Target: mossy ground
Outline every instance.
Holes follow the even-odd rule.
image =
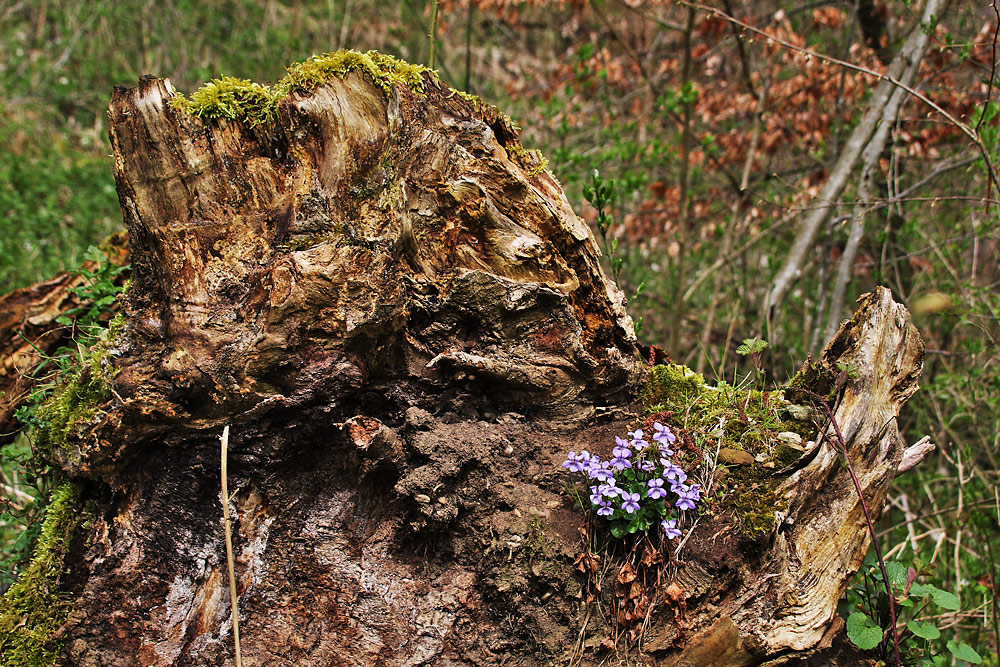
[[[795,418],[791,413],[783,391],[763,391],[750,386],[734,386],[722,381],[710,386],[702,376],[680,365],[658,365],[651,369],[639,398],[646,413],[655,414],[690,437],[698,447],[710,453],[728,449],[749,453],[754,462],[726,464],[718,461],[716,473],[717,486],[705,507],[714,511],[731,511],[741,533],[748,538],[760,538],[774,527],[775,512],[784,509],[778,489],[781,477],[775,472],[798,459],[802,452],[778,435],[789,431],[800,436],[803,444],[816,437],[817,427],[811,421]],[[718,474],[724,465],[725,473]]]
[[[80,490],[74,483],[64,483],[53,491],[32,559],[26,569],[0,600],[0,663],[5,667],[40,667],[56,664],[61,647],[51,641],[51,636],[67,619],[71,606],[70,595],[61,589],[60,580],[64,567],[64,561],[74,532],[81,523]]]

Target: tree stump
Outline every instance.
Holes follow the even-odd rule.
[[[510,122],[494,108],[450,89],[425,71],[420,82],[384,84],[364,70],[354,70],[283,98],[265,122],[195,118],[169,104],[175,93],[167,80],[150,78],[115,92],[109,114],[119,196],[131,241],[133,283],[123,303],[125,328],[108,346],[110,392],[88,419],[70,425],[49,456],[82,485],[91,518],[81,525],[66,556],[61,585],[73,595],[72,612],[53,640],[61,643],[63,665],[235,665],[220,504],[219,435],[230,425],[229,466],[243,665],[613,665],[616,650],[648,665],[757,665],[809,660],[838,662],[836,604],[869,545],[859,502],[830,437],[777,486],[785,508],[771,532],[751,541],[735,534],[725,512],[699,522],[680,555],[661,570],[668,578],[638,640],[614,642],[615,622],[607,613],[612,586],[599,593],[577,567],[590,551],[577,532],[585,521],[559,465],[568,450],[608,451],[615,436],[641,422],[634,403],[646,372],[620,292],[604,278],[594,238],[536,154],[523,149]],[[866,297],[812,369],[819,378],[846,362],[857,375],[843,386],[836,417],[869,506],[878,514],[902,454],[894,417],[916,387],[923,347],[904,310],[882,289]]]

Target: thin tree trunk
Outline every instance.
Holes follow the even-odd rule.
[[[674,309],[672,314],[670,330],[669,352],[679,357],[685,310],[684,293],[687,280],[687,253],[692,234],[690,215],[690,148],[693,101],[683,101],[679,186],[679,216],[677,224],[677,239],[678,249],[676,263],[676,283],[674,293]],[[691,61],[691,37],[694,25],[695,9],[689,6],[684,36],[684,57],[683,61],[680,94],[685,95],[685,87],[690,83]]]
[[[850,226],[849,236],[839,263],[836,279],[830,301],[824,338],[828,339],[835,333],[840,323],[845,297],[853,272],[854,264],[864,234],[865,220],[874,204],[875,194],[874,181],[879,165],[879,161],[891,134],[895,119],[906,96],[904,89],[897,88],[886,105],[878,127],[862,156],[862,167],[858,183],[857,198]],[[905,85],[910,85],[915,77],[923,56],[923,51],[911,63],[900,79]],[[925,51],[927,42],[926,38],[921,45]]]
[[[897,92],[896,84],[883,79],[876,87],[861,119],[845,143],[818,198],[818,206],[812,210],[803,222],[781,267],[772,282],[771,288],[764,303],[763,313],[766,321],[770,322],[775,311],[780,308],[786,295],[801,274],[818,232],[827,221],[841,196],[856,162],[883,118],[886,107]],[[897,56],[891,62],[886,73],[891,79],[898,79],[903,72],[919,65],[925,52],[928,36],[922,26],[932,24],[945,0],[928,0],[921,17],[921,25],[916,26]]]

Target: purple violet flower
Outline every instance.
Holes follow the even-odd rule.
[[[641,429],[637,429],[633,432],[626,433],[631,441],[630,443],[632,447],[638,450],[642,449],[648,446],[648,442],[643,439],[643,432]]]
[[[614,458],[611,459],[610,464],[613,468],[620,470],[627,468],[632,468],[632,463],[629,459],[632,453],[630,449],[626,446],[616,446],[613,451]]]
[[[687,480],[687,476],[683,469],[671,463],[665,467],[662,477],[674,484],[680,484]]]
[[[591,460],[591,465],[587,472],[590,478],[599,482],[606,482],[613,474],[610,462],[600,461],[596,456]],[[595,459],[598,463],[594,463]]]
[[[661,523],[661,525],[664,529],[666,539],[674,539],[680,537],[683,533],[676,527],[677,519],[672,519],[668,520],[664,519]]]
[[[689,510],[694,509],[696,502],[700,497],[700,490],[695,484],[693,488],[683,484],[678,484],[671,488],[677,494],[678,498],[676,506],[683,510]]]
[[[596,513],[600,516],[610,516],[614,511],[609,501],[605,501],[605,502],[601,504]]]
[[[570,451],[567,456],[567,459],[562,463],[562,467],[565,468],[571,472],[580,472],[584,470],[586,464],[590,459],[590,454],[584,449],[579,455],[574,451]]]
[[[598,505],[602,504],[604,499],[599,487],[595,485],[590,487],[591,492],[590,499],[593,504]]]
[[[613,498],[618,496],[623,491],[616,486],[616,481],[612,476],[605,484],[601,484],[598,489],[602,496],[606,498]]]
[[[643,459],[639,464],[639,469],[644,472],[649,472],[655,469],[655,464],[651,461]]]
[[[653,426],[655,432],[652,437],[652,439],[665,446],[678,440],[669,427],[656,422]]]
[[[639,509],[639,503],[640,495],[637,493],[630,493],[626,491],[621,494],[623,501],[622,509],[629,514],[633,513]]]
[[[664,480],[660,478],[655,478],[647,481],[647,497],[654,500],[665,497],[667,493],[663,486]]]
[[[590,479],[596,479],[596,475],[602,470],[604,463],[598,455],[592,455],[585,465],[584,470]]]

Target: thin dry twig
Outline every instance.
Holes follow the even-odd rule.
[[[231,499],[228,493],[227,466],[228,443],[229,437],[229,426],[225,425],[221,438],[221,489],[228,573],[231,602],[231,610],[234,638],[236,667],[242,667],[239,628],[239,614],[236,581],[234,571],[234,562],[229,505]]]

